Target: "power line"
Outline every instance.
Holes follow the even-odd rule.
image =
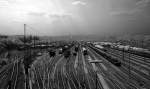
[[[31,29],[29,30],[33,31],[34,35],[36,35],[40,33],[39,31],[28,24],[26,24],[26,28],[29,28],[26,30]],[[32,35],[32,34],[31,33],[31,35]]]

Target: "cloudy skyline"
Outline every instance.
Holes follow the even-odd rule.
[[[3,34],[22,34],[23,32],[23,24],[27,24],[35,30],[28,28],[27,29],[28,34],[49,35],[52,36],[59,35],[63,35],[74,34],[72,35],[81,34],[101,34],[105,33],[126,32],[149,32],[150,26],[150,0],[0,0],[0,33]]]

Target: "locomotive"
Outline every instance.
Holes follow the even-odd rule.
[[[63,53],[63,49],[61,48],[59,48],[59,54],[62,54]]]
[[[56,53],[54,49],[52,49],[47,52],[49,52],[49,56],[52,57],[53,57],[57,54]]]
[[[76,45],[75,50],[76,53],[77,51],[78,53],[79,49]]]
[[[69,50],[65,52],[64,53],[64,57],[66,58],[70,57],[71,53]]]
[[[77,53],[75,52],[72,53],[74,54],[72,55],[77,56]]]
[[[83,47],[82,50],[83,50],[83,54],[84,56],[88,55],[88,53],[87,49]]]

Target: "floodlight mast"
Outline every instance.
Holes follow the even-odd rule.
[[[23,63],[25,60],[25,53],[26,49],[25,51],[26,45],[26,24],[24,24],[24,47],[23,48],[24,52],[24,56]]]
[[[24,24],[24,48],[26,43],[26,41],[25,43],[26,39],[26,24]]]

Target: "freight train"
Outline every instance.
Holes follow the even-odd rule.
[[[118,67],[121,67],[121,61],[117,58],[106,53],[105,52],[98,49],[94,47],[89,47],[91,48],[103,57],[114,65]]]
[[[115,49],[121,51],[122,51],[133,54],[138,55],[144,57],[150,58],[150,50],[142,48],[134,47],[129,46],[131,45],[121,45],[117,43],[103,42],[100,43],[103,47]]]
[[[121,51],[123,51],[129,53],[130,53],[144,57],[150,58],[150,51],[147,49],[140,48],[127,46],[120,45],[116,45],[118,46],[114,46],[110,48],[118,50]]]
[[[106,52],[107,51],[103,46],[99,45],[95,45],[95,47],[101,50]]]

